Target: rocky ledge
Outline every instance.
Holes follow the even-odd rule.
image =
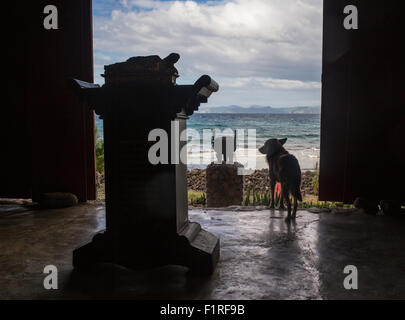
[[[244,177],[243,186],[245,192],[248,189],[253,187],[261,193],[263,193],[267,191],[269,187],[269,169],[262,169],[260,170],[255,170],[253,174]],[[187,171],[187,179],[188,189],[196,191],[206,192],[206,169],[193,169]],[[313,195],[313,189],[312,182],[314,173],[310,171],[307,171],[302,173],[301,191],[303,196],[309,195]],[[104,190],[104,174],[97,173],[97,199],[105,199]]]

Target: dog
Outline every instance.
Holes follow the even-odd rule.
[[[301,183],[301,171],[298,160],[286,150],[283,146],[286,142],[287,138],[283,139],[268,139],[265,143],[259,150],[262,154],[265,154],[269,165],[270,185],[271,199],[270,208],[274,209],[275,206],[274,201],[274,195],[276,182],[280,182],[281,186],[281,195],[280,208],[284,210],[284,200],[286,201],[288,210],[288,215],[286,219],[288,221],[292,219],[295,220],[298,203],[297,200],[302,201],[302,197],[300,189]],[[290,193],[294,200],[294,207],[291,215],[291,208]]]

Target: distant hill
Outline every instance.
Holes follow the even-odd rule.
[[[221,113],[252,114],[320,114],[320,107],[301,106],[284,108],[275,108],[268,106],[259,106],[243,107],[235,105],[230,106],[210,107],[200,107],[200,111],[197,113]]]

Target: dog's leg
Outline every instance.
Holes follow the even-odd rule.
[[[289,196],[289,192],[288,188],[286,184],[282,184],[282,191],[284,195],[284,197],[287,203],[288,214],[285,220],[288,221],[292,220],[291,219],[291,204]]]
[[[294,197],[294,200],[293,213],[292,217],[294,221],[296,218],[296,214],[297,210],[298,202],[296,197]]]
[[[281,192],[280,202],[279,209],[281,210],[285,210],[284,201],[284,194],[285,193]]]
[[[274,199],[275,187],[276,183],[274,179],[270,179],[270,190],[271,198],[270,209],[274,209],[275,207]]]

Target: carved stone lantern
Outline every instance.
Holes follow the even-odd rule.
[[[168,150],[173,150],[177,143],[179,151],[187,143],[180,140],[179,135],[172,132],[173,123],[179,127],[180,132],[186,128],[186,121],[210,95],[218,90],[218,84],[207,75],[202,76],[192,85],[176,85],[175,80],[179,75],[174,65],[179,59],[179,54],[172,54],[163,60],[156,56],[130,58],[126,62],[105,66],[105,86],[100,86],[77,80],[70,80],[71,85],[79,96],[104,120],[106,203],[106,230],[94,236],[91,242],[73,251],[73,264],[75,268],[86,268],[97,262],[110,262],[133,268],[140,268],[171,264],[183,265],[198,273],[211,274],[219,258],[219,239],[214,235],[202,229],[200,224],[188,220],[187,168],[185,163],[153,164],[148,160],[148,150],[157,141],[149,141],[149,134],[154,129],[164,129],[168,134]]]

